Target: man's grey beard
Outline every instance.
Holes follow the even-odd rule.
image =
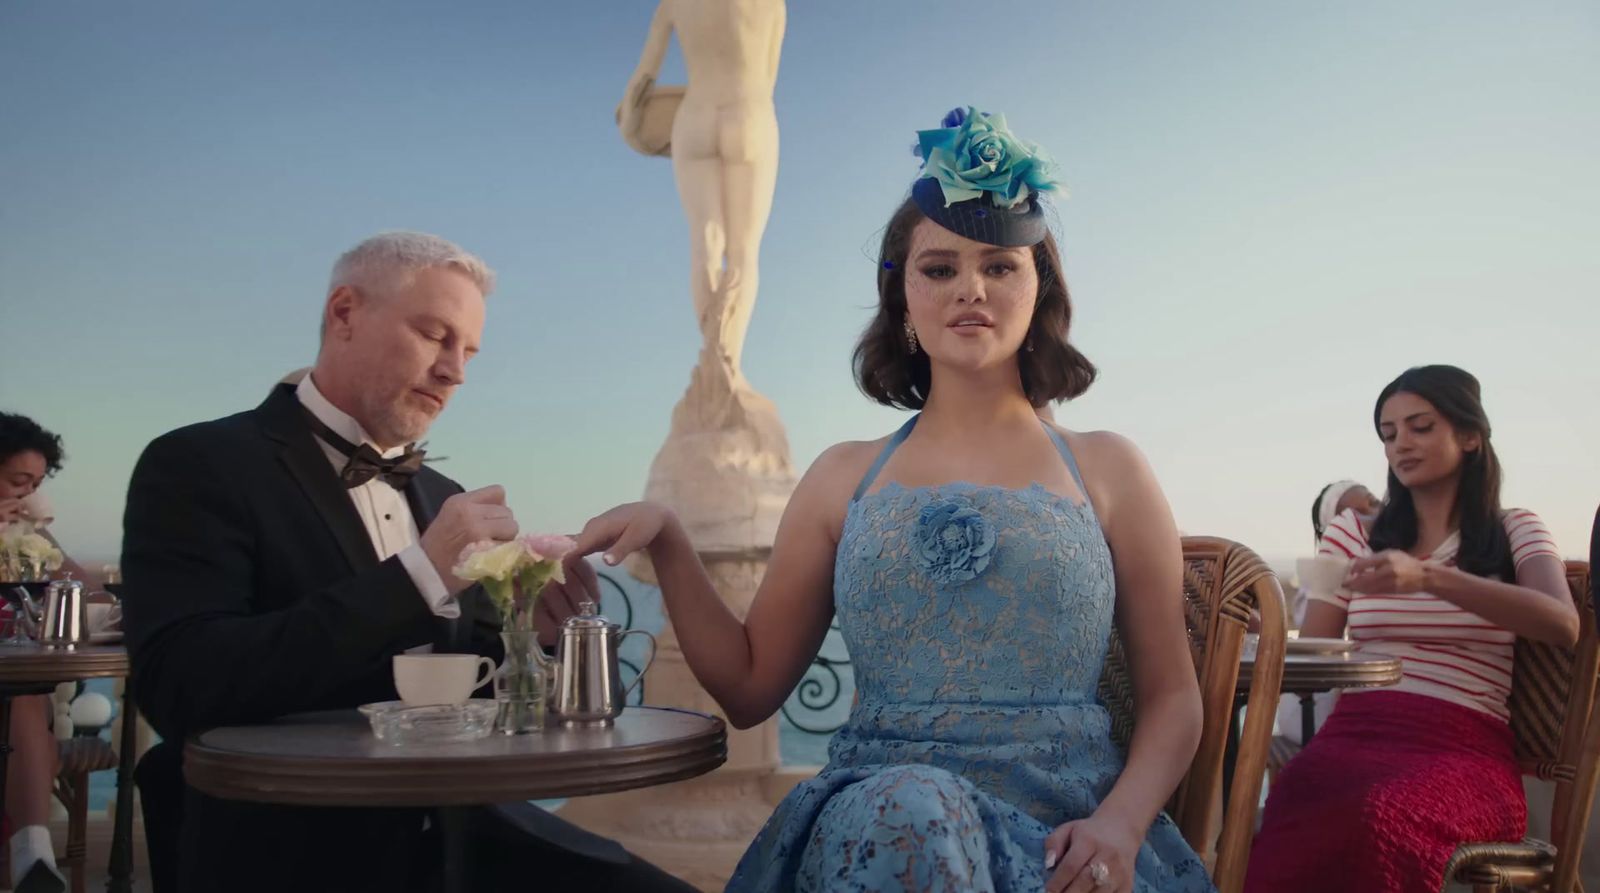
[[[376,408],[371,415],[373,427],[367,432],[387,449],[401,446],[418,441],[424,436],[431,425],[432,420],[421,414],[417,414],[419,421],[410,421],[404,411],[397,410],[392,404]]]

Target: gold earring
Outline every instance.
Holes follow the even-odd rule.
[[[913,354],[917,354],[919,347],[919,342],[915,331],[908,317],[905,322],[904,328],[906,339],[908,346],[908,353]]]

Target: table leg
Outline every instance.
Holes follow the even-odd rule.
[[[11,720],[12,697],[8,694],[0,696],[0,810],[4,806],[7,786],[6,784],[10,754],[12,750],[9,739]]]
[[[116,774],[117,796],[107,884],[109,893],[132,893],[132,852],[133,810],[135,795],[132,774],[137,756],[137,710],[133,702],[131,681],[125,681],[121,717],[121,737]]]
[[[1315,733],[1315,708],[1314,695],[1309,693],[1300,694],[1302,725],[1301,747],[1307,746]]]
[[[443,893],[466,893],[472,889],[470,881],[470,866],[466,854],[468,816],[466,807],[447,807],[436,810],[443,847]]]
[[[1222,786],[1223,809],[1226,810],[1230,794],[1241,734],[1240,714],[1245,702],[1244,698],[1236,696],[1230,712],[1228,733],[1225,745]]]

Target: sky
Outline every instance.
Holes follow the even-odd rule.
[[[1069,429],[1120,431],[1149,456],[1184,531],[1230,537],[1275,560],[1308,552],[1310,503],[1326,482],[1350,476],[1381,489],[1385,463],[1370,418],[1380,388],[1409,365],[1453,362],[1479,375],[1506,477],[1503,501],[1543,514],[1566,555],[1584,554],[1600,488],[1597,338],[1600,270],[1600,6],[1581,0],[1518,6],[1478,1],[1136,3],[809,0],[791,5],[776,94],[782,156],[744,370],[781,410],[798,471],[835,441],[881,437],[903,417],[860,396],[850,378],[849,351],[876,303],[873,254],[880,230],[916,175],[913,135],[959,104],[1005,113],[1015,132],[1051,151],[1071,193],[1054,210],[1075,308],[1073,339],[1102,371],[1093,389],[1056,413]],[[340,252],[380,229],[417,229],[444,235],[485,258],[500,274],[479,359],[428,440],[442,470],[469,487],[502,483],[525,530],[571,530],[610,505],[638,498],[700,344],[689,301],[687,233],[667,160],[636,155],[623,144],[611,116],[641,51],[653,4],[281,0],[272,4],[10,0],[0,4],[0,309],[10,341],[0,355],[0,409],[26,413],[64,436],[69,462],[48,486],[67,551],[88,559],[114,559],[127,478],[142,446],[165,430],[254,407],[283,372],[311,364],[329,268]],[[660,81],[683,81],[675,48]]]

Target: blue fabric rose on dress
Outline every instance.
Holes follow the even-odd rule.
[[[1039,146],[1019,139],[1008,129],[1003,115],[982,113],[969,109],[955,109],[942,120],[943,128],[918,131],[918,150],[924,161],[923,175],[939,182],[947,206],[990,193],[996,206],[1010,209],[1024,202],[1034,192],[1058,189],[1055,164]]]
[[[979,511],[962,501],[944,500],[927,505],[921,510],[913,546],[914,556],[920,569],[933,581],[942,585],[960,584],[974,579],[989,566],[996,541],[994,529]]]

